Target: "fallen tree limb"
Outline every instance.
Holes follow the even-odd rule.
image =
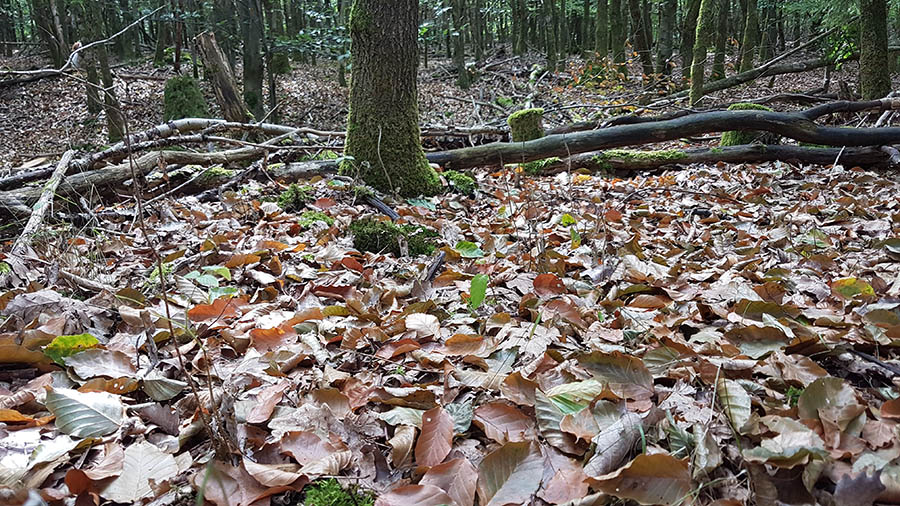
[[[583,153],[544,167],[542,174],[552,174],[582,168],[587,168],[593,171],[606,170],[620,170],[629,171],[654,169],[674,165],[688,165],[698,163],[750,163],[774,161],[794,162],[825,165],[834,163],[840,153],[840,162],[845,165],[857,166],[893,165],[892,153],[883,148],[865,147],[843,149],[839,148],[822,148],[785,145],[774,145],[753,144],[723,147],[675,149],[652,151],[612,150]]]
[[[867,110],[900,109],[900,101],[884,99],[867,102],[835,102],[796,112],[742,111],[718,111],[690,114],[679,118],[616,126],[604,129],[554,135],[520,143],[499,142],[472,147],[427,154],[428,160],[444,167],[456,169],[507,163],[519,163],[552,157],[566,157],[575,154],[612,148],[661,142],[695,135],[732,130],[752,130],[772,132],[798,141],[829,146],[874,146],[900,144],[900,128],[841,128],[816,125],[812,120],[831,113]]]
[[[30,251],[32,240],[37,230],[42,222],[49,208],[51,207],[56,190],[69,168],[75,153],[72,149],[64,153],[62,157],[48,182],[45,184],[29,218],[22,232],[14,244],[11,250],[12,254],[19,256],[25,255]]]

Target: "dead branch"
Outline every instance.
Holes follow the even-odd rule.
[[[42,222],[49,208],[51,207],[56,190],[69,168],[75,153],[73,150],[69,150],[63,155],[51,177],[44,187],[22,232],[14,244],[12,250],[12,254],[19,256],[27,255],[30,250],[32,240],[37,230]]]

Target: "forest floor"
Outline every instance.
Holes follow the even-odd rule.
[[[29,491],[52,505],[76,498],[102,503],[192,504],[199,498],[214,505],[327,504],[344,487],[361,493],[342,504],[480,504],[606,504],[616,498],[647,504],[870,504],[900,502],[900,402],[897,398],[900,333],[900,184],[897,172],[775,163],[701,165],[622,177],[574,172],[533,178],[510,166],[475,170],[478,194],[388,201],[406,222],[436,231],[433,256],[406,257],[359,251],[349,227],[374,213],[339,180],[317,176],[305,182],[295,211],[278,208],[281,183],[251,180],[223,200],[205,204],[188,195],[149,204],[145,219],[106,219],[83,226],[49,220],[24,270],[0,271],[0,282],[15,286],[0,295],[0,476],[0,503],[25,504]],[[573,84],[582,64],[529,85],[530,63],[509,62],[463,93],[440,66],[421,70],[421,110],[423,125],[500,125],[509,111],[526,104],[547,108],[549,127],[584,119],[601,107],[611,115],[627,112],[640,93],[640,83]],[[88,122],[81,84],[49,79],[1,92],[0,157],[4,171],[40,156],[53,161],[70,146],[92,152],[104,144],[101,121]],[[337,86],[332,68],[299,67],[278,85],[286,96],[282,124],[340,130],[346,111],[346,91]],[[163,80],[135,79],[120,96],[135,132],[161,122]],[[817,88],[822,76],[811,73],[729,90],[711,97],[710,105]],[[120,73],[168,75],[144,64],[120,69]],[[432,281],[423,274],[440,252],[444,262]],[[95,293],[63,272],[109,287]],[[834,79],[853,77],[848,65]]]

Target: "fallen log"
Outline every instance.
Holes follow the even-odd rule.
[[[616,126],[604,129],[553,135],[521,143],[498,142],[467,148],[427,154],[428,160],[447,168],[457,169],[509,163],[520,163],[553,157],[563,158],[575,154],[612,148],[662,142],[702,134],[734,130],[752,130],[772,132],[798,141],[827,146],[874,146],[900,144],[900,128],[846,128],[819,126],[812,119],[836,112],[855,112],[863,110],[877,110],[900,109],[900,101],[883,99],[866,102],[835,102],[796,112],[742,111],[716,111],[691,114],[677,118]]]
[[[583,168],[593,171],[614,170],[628,171],[657,169],[662,167],[700,163],[753,163],[777,161],[827,165],[839,160],[841,164],[852,166],[891,166],[896,165],[891,152],[882,148],[869,147],[849,148],[822,148],[787,145],[774,145],[752,144],[725,147],[673,149],[655,151],[611,150],[585,153],[579,154],[543,167],[542,174],[548,175]]]

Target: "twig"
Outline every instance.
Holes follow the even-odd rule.
[[[21,234],[15,243],[11,251],[13,255],[22,256],[27,254],[30,249],[33,237],[36,231],[42,222],[48,210],[52,204],[56,190],[66,173],[75,154],[75,150],[69,150],[63,155],[51,177],[45,186],[40,197],[33,207],[32,213]]]

